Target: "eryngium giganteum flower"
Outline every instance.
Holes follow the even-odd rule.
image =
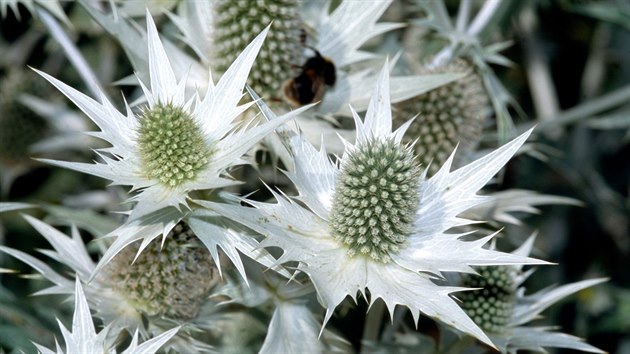
[[[208,250],[197,238],[185,223],[180,222],[167,236],[163,244],[158,240],[154,240],[136,257],[141,243],[136,242],[126,248],[113,258],[97,276],[103,283],[107,283],[137,308],[149,316],[161,316],[184,320],[190,320],[197,316],[211,289],[220,282],[219,272]]]
[[[295,0],[258,0],[252,1],[230,0],[212,2],[214,14],[213,22],[214,26],[212,56],[218,70],[223,73],[243,49],[265,28],[269,25],[269,32],[248,78],[248,84],[258,93],[267,98],[279,96],[283,84],[295,67],[301,65],[300,61],[303,48],[300,42],[302,27],[299,11],[299,3]]]
[[[490,109],[488,97],[480,77],[466,61],[459,59],[449,64],[430,69],[423,70],[422,74],[455,73],[465,73],[464,77],[423,94],[395,105],[394,112],[394,124],[397,128],[412,117],[417,116],[408,129],[406,137],[407,142],[417,139],[415,146],[416,154],[424,166],[430,166],[430,174],[435,173],[458,146],[460,156],[471,151],[475,148],[481,137],[484,122]],[[463,164],[458,158],[455,162],[456,166]]]
[[[580,338],[563,333],[552,332],[553,327],[545,326],[534,327],[524,325],[529,322],[540,317],[540,313],[550,306],[568,296],[581,290],[605,281],[605,279],[596,279],[586,280],[557,287],[553,286],[544,289],[530,295],[525,295],[524,281],[533,273],[533,269],[524,272],[520,265],[494,266],[476,267],[478,275],[468,274],[462,275],[461,286],[477,289],[460,293],[456,296],[462,300],[462,307],[475,323],[481,327],[501,352],[506,353],[515,353],[521,350],[525,350],[546,353],[545,347],[566,348],[595,353],[604,353],[603,351],[586,343]],[[525,256],[530,253],[535,237],[532,236],[518,249],[512,253],[518,255]]]
[[[150,82],[149,87],[140,83],[149,105],[140,114],[136,114],[127,106],[126,115],[121,113],[103,95],[96,101],[45,73],[40,73],[79,107],[101,130],[91,134],[110,143],[112,147],[96,150],[101,161],[93,164],[50,160],[45,160],[52,164],[109,179],[116,185],[131,185],[133,191],[138,191],[130,200],[136,203],[130,215],[130,221],[159,210],[170,207],[179,208],[186,204],[189,192],[196,190],[211,190],[239,183],[228,176],[230,167],[247,163],[241,157],[254,145],[281,123],[271,122],[255,126],[245,124],[235,129],[235,120],[251,104],[239,105],[248,73],[267,32],[266,28],[251,42],[235,60],[216,85],[210,80],[204,95],[187,94],[185,90],[185,79],[177,80],[151,16],[147,12],[147,23]]]
[[[299,190],[298,203],[291,198],[272,191],[277,200],[276,204],[248,201],[254,208],[199,201],[205,206],[253,229],[266,236],[262,246],[280,247],[284,252],[277,262],[298,261],[298,270],[309,275],[326,310],[324,324],[330,319],[336,307],[348,296],[355,298],[359,292],[372,303],[380,297],[392,314],[396,305],[407,306],[416,320],[422,312],[489,343],[491,342],[448,294],[462,289],[433,283],[444,271],[471,272],[470,265],[542,263],[533,259],[482,248],[492,235],[473,241],[461,241],[463,234],[447,233],[452,227],[472,224],[473,221],[458,217],[461,213],[484,200],[476,194],[522,145],[529,132],[482,158],[458,170],[450,172],[451,159],[429,180],[412,156],[412,147],[401,142],[408,124],[392,132],[388,66],[387,62],[382,71],[364,120],[355,111],[356,140],[354,144],[346,142],[344,155],[335,163],[331,162],[325,150],[318,151],[302,136],[285,129],[280,134],[294,158],[294,164],[287,174]],[[262,105],[263,112],[271,121],[276,117],[266,106]]]

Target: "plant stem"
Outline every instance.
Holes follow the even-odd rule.
[[[560,125],[565,125],[575,123],[588,118],[591,118],[595,115],[601,112],[627,103],[630,99],[630,85],[626,85],[603,96],[589,100],[563,112],[551,119],[539,124],[538,130],[545,130]]]
[[[472,22],[466,33],[469,36],[475,36],[483,30],[495,13],[502,1],[496,0],[486,0],[483,6],[475,18]]]
[[[469,20],[471,7],[472,3],[470,0],[461,0],[458,12],[456,22],[456,31],[459,32],[464,33]]]

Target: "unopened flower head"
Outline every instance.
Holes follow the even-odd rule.
[[[430,172],[435,173],[451,154],[457,145],[461,152],[467,153],[474,149],[480,140],[484,122],[489,108],[489,100],[481,79],[468,62],[459,59],[451,63],[428,70],[423,70],[423,74],[434,74],[454,72],[465,73],[464,77],[451,83],[432,90],[427,93],[402,102],[395,106],[395,125],[400,126],[411,117],[419,115],[408,129],[407,140],[417,140],[415,150],[418,157],[425,166],[430,166]]]
[[[462,301],[462,306],[466,312],[480,327],[486,331],[496,333],[502,331],[509,322],[513,311],[517,287],[516,282],[516,276],[517,268],[508,266],[487,266],[476,268],[478,275],[467,274],[462,277],[462,286],[477,289],[461,293],[459,296]]]
[[[217,281],[215,264],[208,258],[208,251],[203,247],[197,247],[196,241],[185,226],[178,225],[165,242],[164,248],[160,251],[159,241],[148,245],[148,250],[132,263],[135,252],[125,250],[106,268],[94,278],[90,279],[96,267],[76,227],[72,227],[72,237],[66,235],[47,224],[30,216],[24,218],[54,247],[43,252],[71,272],[60,273],[47,266],[43,266],[39,259],[12,248],[0,246],[0,252],[10,255],[26,263],[54,284],[38,293],[40,295],[54,293],[72,295],[77,287],[83,285],[86,297],[96,317],[100,319],[105,327],[114,333],[125,330],[132,333],[139,332],[144,339],[158,335],[173,327],[174,323],[186,321],[192,328],[198,327],[208,331],[207,326],[196,318],[192,319],[198,310],[201,302],[207,300],[207,290]],[[207,344],[201,343],[188,331],[180,331],[167,346],[179,352],[198,352],[209,349]],[[73,347],[66,339],[70,353],[87,352]],[[71,343],[77,343],[86,332],[82,330]],[[111,340],[104,330],[98,338]],[[67,278],[67,273],[76,273],[76,279]],[[83,348],[100,348],[94,345]],[[134,244],[128,250],[137,249]],[[159,316],[142,316],[155,314]]]
[[[213,261],[209,252],[196,237],[185,223],[179,223],[167,236],[163,245],[157,240],[152,241],[144,251],[135,259],[141,244],[137,242],[127,247],[115,257],[103,270],[98,276],[101,282],[108,284],[141,311],[150,316],[156,315],[179,319],[189,320],[194,318],[198,313],[201,306],[207,299],[209,292],[220,280],[219,272]]]
[[[300,42],[302,25],[299,13],[299,3],[294,0],[262,0],[250,1],[230,0],[214,2],[213,6],[216,19],[215,26],[214,41],[216,53],[214,54],[219,71],[225,71],[237,56],[258,33],[271,24],[267,38],[253,67],[248,80],[249,85],[258,93],[265,96],[277,97],[284,81],[290,77],[294,66],[299,65],[303,48]]]

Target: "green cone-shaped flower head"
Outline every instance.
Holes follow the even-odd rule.
[[[477,288],[481,289],[464,292],[459,295],[462,301],[462,307],[475,323],[485,330],[492,333],[500,333],[510,321],[515,303],[515,297],[517,288],[516,279],[517,268],[510,266],[484,266],[476,268],[480,275],[473,275],[467,274],[462,277],[462,283],[463,287]]]
[[[138,309],[150,316],[157,315],[186,320],[194,318],[207,297],[211,289],[216,285],[220,278],[216,267],[207,248],[203,246],[186,224],[180,222],[168,235],[163,245],[157,239],[150,243],[134,261],[141,243],[137,242],[127,247],[122,251],[103,269],[105,281]]]
[[[19,163],[30,159],[29,152],[30,146],[45,137],[46,133],[49,128],[46,120],[38,115],[18,101],[18,96],[23,93],[33,94],[37,96],[43,94],[43,85],[38,84],[31,76],[21,71],[14,70],[0,80],[0,159],[7,164]]]
[[[333,200],[333,204],[330,216],[330,225],[334,238],[348,246],[351,257],[357,254],[366,255],[377,261],[386,263],[391,260],[390,254],[397,252],[410,232],[419,200],[418,186],[420,170],[410,148],[403,146],[391,139],[384,140],[375,139],[357,147],[348,157],[342,168]]]
[[[395,106],[394,122],[395,126],[400,126],[410,118],[419,114],[407,131],[406,139],[417,140],[416,147],[416,154],[424,165],[430,165],[430,174],[435,173],[453,151],[457,144],[460,152],[466,152],[475,148],[481,137],[483,125],[489,105],[488,97],[480,77],[466,61],[458,60],[453,63],[430,70],[425,70],[422,74],[433,74],[457,72],[467,74],[461,79],[433,90],[425,94],[403,102]]]
[[[139,141],[141,155],[147,177],[159,181],[166,186],[175,187],[186,181],[194,180],[198,172],[206,165],[211,154],[211,149],[206,143],[203,132],[190,115],[180,107],[161,103],[147,110],[140,116]]]
[[[216,25],[214,42],[217,49],[215,66],[221,71],[225,71],[238,55],[263,29],[271,24],[269,33],[249,76],[248,83],[255,91],[264,96],[277,96],[283,83],[291,76],[293,66],[300,65],[302,46],[300,42],[300,35],[302,26],[298,11],[298,2],[294,0],[258,0],[254,1],[229,0],[215,2]]]

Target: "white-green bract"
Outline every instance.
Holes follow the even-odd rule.
[[[432,280],[441,278],[441,272],[473,272],[471,265],[516,264],[538,264],[546,262],[482,248],[495,235],[490,235],[475,241],[460,241],[465,234],[447,233],[451,228],[475,223],[457,215],[487,199],[476,194],[503,166],[525,141],[530,132],[525,133],[499,149],[456,171],[450,172],[452,156],[432,178],[426,179],[426,173],[417,173],[419,167],[413,166],[410,148],[400,143],[408,123],[392,133],[388,67],[385,63],[363,122],[355,111],[356,143],[345,142],[345,152],[338,163],[331,162],[324,148],[318,151],[300,135],[284,129],[280,132],[296,162],[287,174],[299,190],[298,202],[272,190],[277,200],[276,204],[248,201],[254,208],[200,201],[204,206],[242,223],[266,236],[262,246],[280,247],[284,252],[277,262],[298,261],[297,269],[309,275],[326,310],[324,325],[331,317],[336,307],[349,295],[354,299],[359,292],[373,303],[380,297],[392,314],[396,305],[408,307],[417,321],[421,312],[491,344],[488,338],[460,308],[450,294],[463,288],[436,285]],[[264,114],[272,122],[276,117],[264,104],[260,104]]]
[[[39,352],[43,354],[49,354],[78,353],[87,354],[91,353],[100,354],[105,353],[116,354],[115,341],[116,337],[108,336],[111,327],[107,327],[97,334],[93,323],[88,304],[78,277],[75,282],[75,309],[71,332],[59,321],[59,325],[65,342],[66,349],[63,351],[57,342],[56,352],[40,345],[35,344]],[[128,347],[120,354],[138,354],[142,353],[149,354],[155,353],[178,332],[179,326],[170,330],[166,331],[152,339],[138,345],[138,331],[134,333],[132,340]]]
[[[241,157],[251,147],[282,122],[270,122],[254,127],[248,125],[238,128],[236,118],[252,104],[239,105],[248,73],[268,30],[263,31],[243,52],[215,85],[210,79],[203,98],[195,94],[185,97],[185,77],[178,81],[170,64],[151,16],[147,14],[150,86],[141,85],[149,105],[139,114],[133,113],[128,105],[126,115],[120,112],[102,95],[99,102],[89,97],[45,73],[40,73],[79,107],[100,128],[100,132],[89,133],[110,143],[112,147],[96,150],[102,161],[93,164],[50,160],[46,162],[108,179],[115,185],[130,185],[133,191],[139,192],[129,200],[137,203],[131,213],[130,220],[167,207],[179,208],[185,204],[189,191],[214,189],[236,184],[226,173],[229,167],[246,163]]]

